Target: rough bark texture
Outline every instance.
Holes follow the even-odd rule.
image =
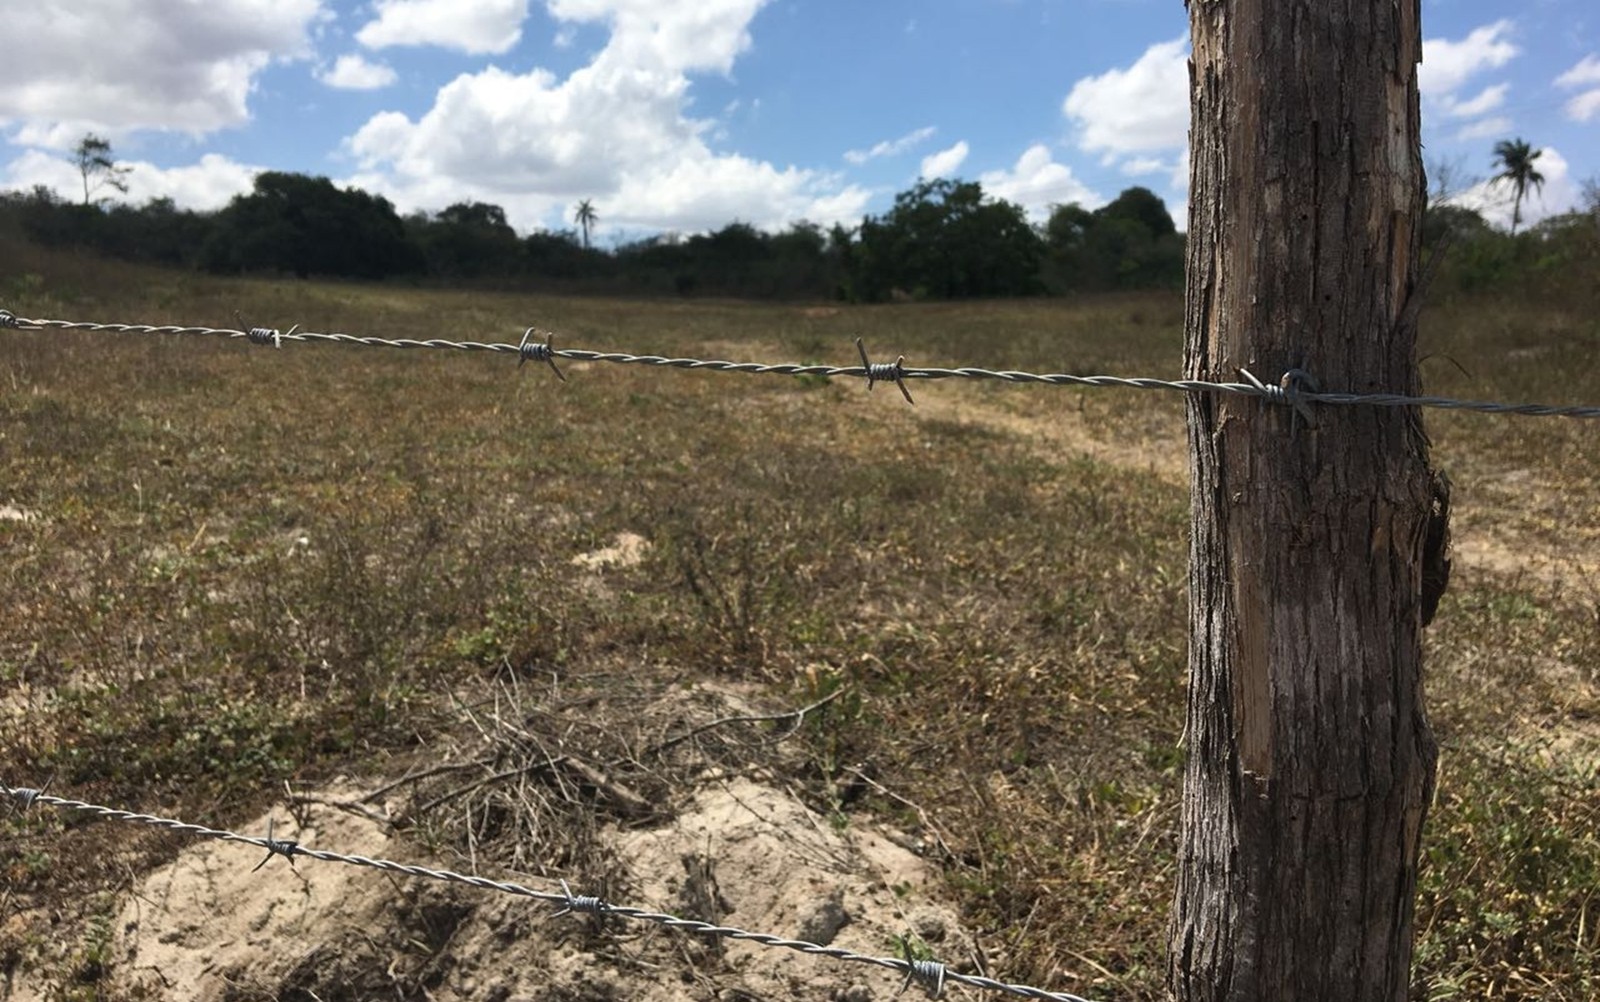
[[[1407,995],[1419,836],[1432,789],[1435,749],[1423,708],[1420,663],[1423,549],[1433,503],[1425,437],[1415,410],[1321,406],[1314,429],[1295,424],[1291,409],[1250,398],[1196,394],[1189,409],[1193,507],[1189,748],[1168,984],[1180,1000],[1404,1000]],[[1416,281],[1423,193],[1416,70],[1420,52],[1418,0],[1191,0],[1193,114],[1185,368],[1192,379],[1235,380],[1242,366],[1267,382],[1298,366],[1329,390],[1416,392],[1414,311],[1405,308]]]

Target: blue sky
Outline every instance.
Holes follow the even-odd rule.
[[[403,212],[477,199],[501,204],[519,230],[568,227],[574,202],[592,198],[604,240],[661,230],[698,231],[738,220],[774,228],[799,219],[852,223],[884,208],[920,175],[971,178],[1042,218],[1051,203],[1102,204],[1133,183],[1156,190],[1182,224],[1186,196],[1187,14],[1175,0],[169,0],[0,0],[10,42],[0,89],[0,187],[48,186],[81,198],[80,180],[64,156],[87,130],[109,137],[130,173],[131,201],[166,195],[191,208],[219,208],[262,168],[316,173],[387,195]],[[1508,201],[1484,185],[1495,140],[1519,135],[1545,151],[1538,163],[1548,182],[1524,215],[1532,219],[1573,207],[1600,170],[1600,12],[1590,0],[1424,0],[1423,134],[1429,165],[1446,165],[1462,199],[1508,219]]]

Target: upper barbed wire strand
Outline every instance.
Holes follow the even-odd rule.
[[[899,380],[965,379],[1093,388],[1122,388],[1197,393],[1224,393],[1261,398],[1279,405],[1314,403],[1347,406],[1419,407],[1514,415],[1600,419],[1600,406],[1514,403],[1392,393],[1353,393],[1297,389],[1291,394],[1283,387],[1261,382],[1241,370],[1248,382],[1227,382],[1033,372],[969,367],[954,368],[898,366]],[[872,365],[836,366],[821,364],[736,362],[721,360],[548,347],[547,359],[638,365],[689,370],[797,376],[847,377],[874,380],[888,378]],[[482,351],[528,357],[529,343],[462,341],[443,339],[396,339],[294,330],[275,335],[275,342],[323,342],[372,347]],[[143,334],[204,335],[250,340],[253,331],[197,326],[81,322],[17,317],[0,310],[0,327],[28,330],[54,330]]]
[[[702,935],[753,942],[759,945],[888,969],[919,979],[930,978],[931,961],[869,956],[839,948],[690,919],[633,906],[609,904],[597,898],[574,895],[564,881],[560,893],[536,890],[517,883],[369,857],[312,848],[293,841],[273,838],[271,822],[265,838],[50,795],[37,788],[0,786],[0,793],[18,802],[25,809],[41,805],[85,813],[104,819],[142,825],[181,834],[252,846],[269,852],[254,868],[259,871],[275,854],[291,861],[302,857],[463,885],[562,905],[561,915],[569,912],[613,915]],[[978,988],[1046,1002],[1090,1002],[1082,997],[943,969],[942,982],[955,982]],[[943,985],[929,985],[930,994]]]

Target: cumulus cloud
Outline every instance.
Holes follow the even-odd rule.
[[[593,198],[607,227],[699,230],[740,219],[761,226],[777,226],[804,216],[821,224],[859,216],[870,194],[828,173],[715,152],[706,141],[710,125],[687,114],[691,72],[730,72],[735,58],[751,44],[747,26],[765,0],[548,0],[551,15],[569,22],[605,22],[610,40],[591,62],[562,79],[541,68],[518,74],[494,67],[459,76],[437,91],[432,107],[415,118],[392,110],[374,116],[346,141],[360,165],[352,182],[387,195],[403,208],[435,208],[468,198],[500,203],[516,226],[529,227],[553,221],[576,199]]]
[[[1162,173],[1170,173],[1174,169],[1174,165],[1162,159],[1154,157],[1136,157],[1119,164],[1119,170],[1124,174],[1130,176],[1141,176]]]
[[[932,154],[922,159],[920,167],[920,176],[927,178],[947,178],[952,177],[969,155],[969,145],[963,139],[948,148]]]
[[[1441,99],[1441,105],[1446,114],[1459,118],[1474,118],[1484,115],[1501,107],[1510,86],[1506,82],[1486,87],[1474,97],[1463,100],[1457,99],[1450,95],[1444,95]]]
[[[879,158],[899,155],[915,147],[933,136],[937,130],[929,125],[891,140],[883,140],[866,149],[855,149],[847,151],[844,155],[844,159],[853,165],[860,165]]]
[[[1422,60],[1418,73],[1426,120],[1435,114],[1448,118],[1481,120],[1462,126],[1454,135],[1457,140],[1479,139],[1506,131],[1512,126],[1506,116],[1482,117],[1502,107],[1510,84],[1498,83],[1485,86],[1474,95],[1465,97],[1458,93],[1476,77],[1503,66],[1519,54],[1520,49],[1511,39],[1515,26],[1510,19],[1503,19],[1473,30],[1461,39],[1438,38],[1424,39]]]
[[[118,161],[132,170],[125,176],[129,191],[122,198],[135,205],[156,198],[170,198],[180,207],[201,211],[221,209],[234,195],[250,191],[259,168],[238,163],[218,154],[206,154],[195,164],[166,168],[142,161]],[[81,198],[81,178],[76,168],[65,159],[36,150],[27,150],[0,170],[0,187],[27,190],[38,184],[50,188],[69,200]]]
[[[1457,141],[1477,140],[1503,136],[1512,130],[1513,126],[1511,119],[1505,116],[1495,116],[1474,122],[1463,127],[1454,134]]]
[[[978,179],[987,194],[1019,204],[1025,208],[1030,218],[1037,221],[1048,217],[1051,205],[1075,203],[1092,208],[1106,201],[1073,175],[1071,168],[1055,161],[1047,147],[1037,143],[1025,151],[1012,168],[985,172]]]
[[[1600,85],[1600,56],[1589,54],[1555,79],[1555,85],[1562,87],[1576,87],[1588,85]]]
[[[680,73],[702,71],[729,74],[736,58],[750,46],[749,23],[766,0],[618,0],[547,0],[550,16],[562,21],[607,23],[612,33],[602,57],[622,66],[641,67],[658,66],[666,71]]]
[[[1600,115],[1600,89],[1593,89],[1577,95],[1568,101],[1564,107],[1565,112],[1570,119],[1579,122],[1586,122]]]
[[[339,57],[331,68],[318,72],[317,78],[326,85],[339,89],[356,90],[369,90],[380,89],[391,85],[398,79],[395,71],[385,64],[370,62],[358,54],[347,54]]]
[[[1453,93],[1474,76],[1484,71],[1503,66],[1519,53],[1519,47],[1510,39],[1514,26],[1510,19],[1502,19],[1491,24],[1477,28],[1460,41],[1443,38],[1424,39],[1422,64],[1419,69],[1419,86],[1424,95],[1439,97]]]
[[[357,31],[356,38],[363,46],[376,49],[394,46],[437,46],[471,54],[503,54],[515,46],[521,37],[521,27],[527,16],[529,0],[375,0],[375,17]]]
[[[18,127],[12,138],[19,143],[65,148],[90,130],[117,137],[135,129],[173,130],[200,134],[249,121],[248,99],[259,73],[275,60],[310,57],[308,30],[324,14],[321,0],[215,0],[190,4],[150,3],[139,0],[32,0],[7,6],[5,72],[0,75],[0,124]]]
[[[1079,127],[1079,146],[1086,151],[1102,151],[1114,155],[1178,149],[1185,144],[1189,122],[1188,45],[1186,36],[1151,46],[1131,66],[1078,80],[1063,102],[1063,113]]]
[[[1580,188],[1571,176],[1569,164],[1558,150],[1545,146],[1533,166],[1546,178],[1541,190],[1529,187],[1521,207],[1522,225],[1525,229],[1550,216],[1570,211],[1579,203]],[[1448,202],[1476,210],[1494,225],[1509,230],[1513,213],[1514,189],[1508,184],[1487,179],[1447,198]]]
[[[1554,82],[1558,87],[1570,89],[1587,88],[1566,101],[1564,109],[1568,118],[1578,122],[1586,122],[1600,115],[1600,57],[1590,53],[1571,68],[1556,78]]]

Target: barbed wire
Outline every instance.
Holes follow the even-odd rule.
[[[265,838],[54,796],[40,789],[0,785],[0,793],[20,804],[23,810],[40,805],[89,814],[100,818],[147,826],[177,833],[256,847],[267,852],[250,872],[260,871],[275,855],[285,858],[291,866],[297,857],[368,868],[424,879],[460,884],[559,905],[553,916],[572,914],[610,915],[721,939],[731,939],[892,970],[903,975],[900,992],[915,983],[934,999],[939,999],[950,982],[1045,1002],[1089,1002],[1079,996],[953,971],[940,962],[911,956],[909,942],[905,958],[875,957],[840,948],[691,919],[632,906],[608,903],[597,897],[574,894],[564,879],[559,892],[535,890],[522,884],[388,860],[313,848],[291,840],[274,838],[271,819]]]
[[[871,362],[861,339],[855,339],[863,363],[857,367],[820,364],[744,362],[554,347],[551,334],[530,326],[519,343],[373,337],[347,334],[258,327],[242,329],[197,326],[86,322],[25,318],[0,309],[0,328],[146,334],[218,336],[280,347],[285,342],[324,342],[370,347],[491,352],[518,356],[519,362],[544,361],[564,380],[555,360],[639,365],[690,370],[770,375],[865,378],[870,390],[878,381],[895,383],[908,402],[915,403],[905,383],[910,380],[970,379],[1091,388],[1119,388],[1251,396],[1294,409],[1298,417],[1313,425],[1312,404],[1351,406],[1416,407],[1516,415],[1600,419],[1600,406],[1515,403],[1393,393],[1348,393],[1322,390],[1312,375],[1300,369],[1289,369],[1274,383],[1265,383],[1243,368],[1240,382],[1226,382],[997,370],[975,367],[949,368],[906,366],[902,355],[894,363]]]

